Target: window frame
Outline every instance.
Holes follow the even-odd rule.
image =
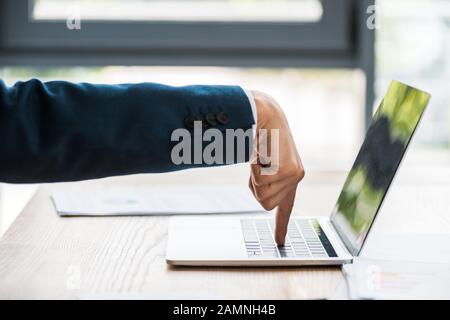
[[[359,68],[366,73],[366,94],[365,121],[367,126],[371,118],[374,96],[373,92],[374,74],[374,32],[366,26],[367,15],[366,10],[368,6],[374,4],[374,0],[322,0],[323,12],[322,18],[317,22],[246,22],[224,21],[219,22],[171,21],[135,21],[81,20],[81,30],[69,30],[64,20],[35,20],[30,18],[32,6],[31,0],[1,0],[0,5],[0,66],[70,66],[141,65],[194,66],[269,67],[335,68]]]

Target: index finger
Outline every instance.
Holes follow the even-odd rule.
[[[296,192],[296,188],[293,188],[293,190],[289,192],[286,196],[281,202],[277,208],[276,212],[275,221],[275,240],[278,246],[283,246],[285,242],[285,238],[289,221],[294,203]]]

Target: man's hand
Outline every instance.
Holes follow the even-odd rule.
[[[257,115],[257,130],[253,155],[251,161],[251,175],[249,181],[249,186],[252,192],[255,197],[265,210],[271,210],[277,207],[275,222],[275,241],[279,246],[284,245],[287,227],[294,203],[296,191],[298,183],[302,180],[305,174],[303,166],[288,125],[287,119],[280,107],[274,99],[264,93],[256,91],[252,91],[256,103]],[[278,129],[278,140],[277,137],[277,130],[271,129]],[[264,150],[266,147],[268,151]]]

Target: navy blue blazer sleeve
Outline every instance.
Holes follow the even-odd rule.
[[[174,165],[171,159],[171,151],[174,143],[170,141],[173,130],[186,127],[186,120],[212,118],[211,126],[221,130],[230,129],[250,129],[254,123],[251,107],[245,92],[238,86],[195,86],[175,87],[152,83],[109,85],[100,85],[84,83],[77,84],[63,81],[42,82],[35,79],[24,82],[17,82],[13,87],[7,87],[0,79],[0,182],[19,183],[31,183],[73,181],[139,173],[157,173],[189,168],[203,165]],[[225,121],[215,122],[214,115],[225,115]]]

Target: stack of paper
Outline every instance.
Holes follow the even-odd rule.
[[[169,187],[127,188],[63,188],[52,191],[52,198],[59,216],[84,216],[151,215],[174,214],[206,214],[229,213],[242,213],[265,212],[247,188],[222,187],[218,188],[190,187]]]

